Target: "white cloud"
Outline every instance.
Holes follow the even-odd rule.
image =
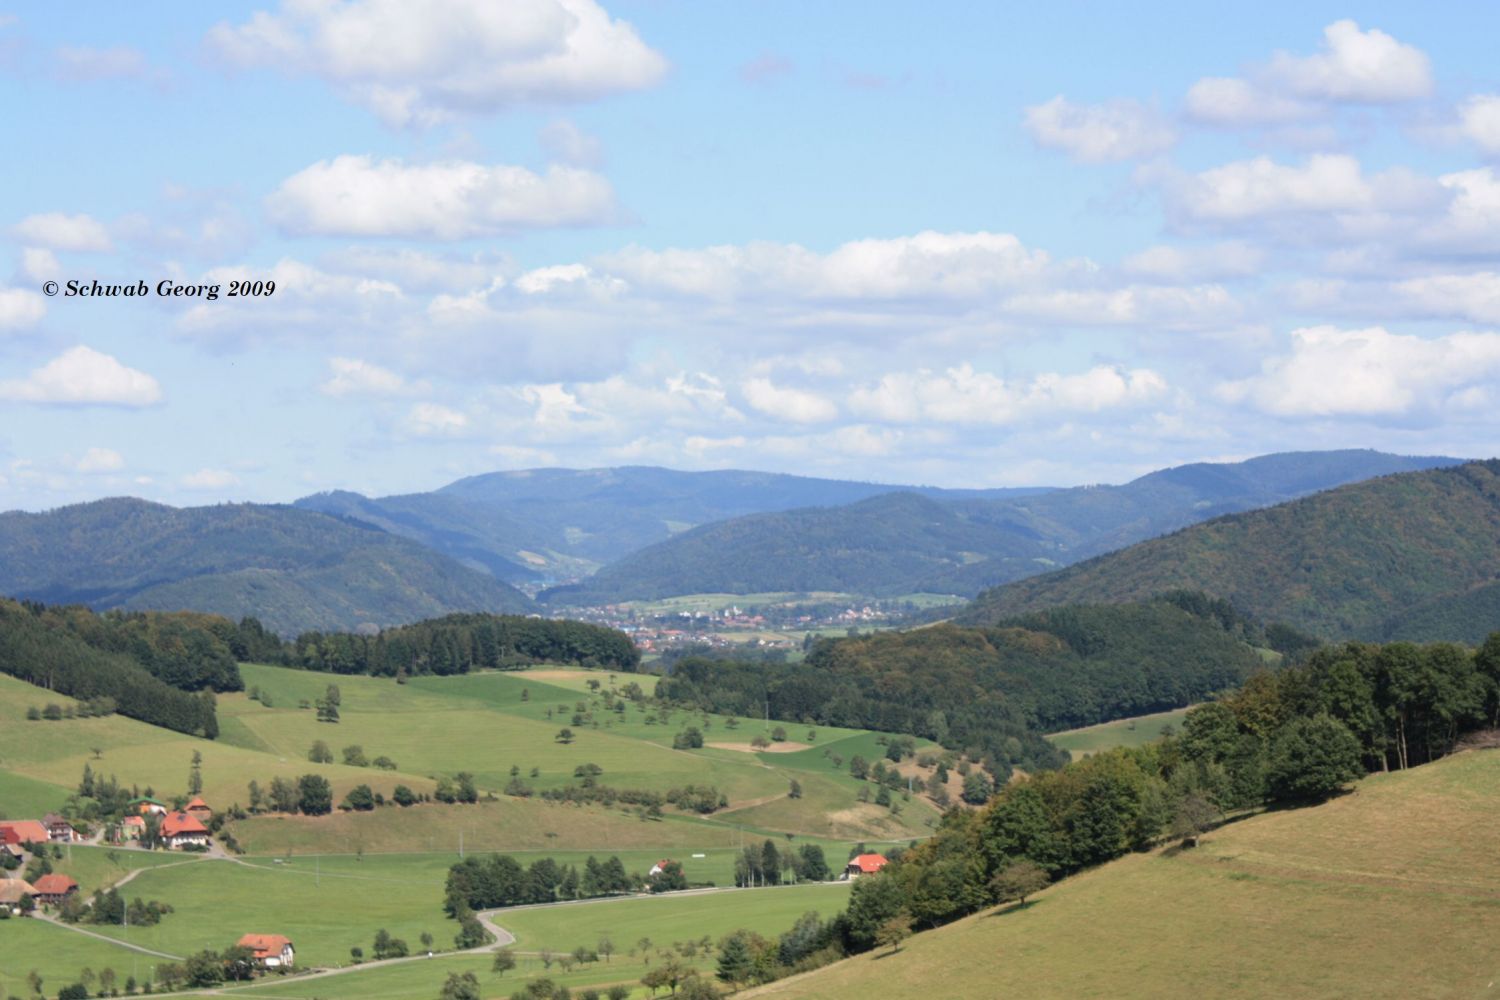
[[[791,387],[779,387],[766,378],[750,378],[742,384],[741,389],[746,401],[753,409],[779,420],[798,423],[819,423],[834,419],[839,414],[835,404],[816,393]]]
[[[644,43],[628,23],[613,18],[593,0],[508,0],[504,4],[472,0],[432,0],[418,5],[399,0],[357,0],[342,4],[285,0],[277,13],[258,12],[242,25],[218,24],[208,35],[209,45],[231,63],[242,67],[263,66],[321,77],[348,99],[368,107],[391,126],[428,125],[466,115],[491,113],[518,105],[575,103],[655,85],[666,73],[667,61]]]
[[[1078,374],[1043,373],[1026,382],[1010,382],[989,372],[977,372],[967,363],[939,372],[927,370],[886,374],[875,385],[858,388],[849,396],[850,409],[859,416],[891,423],[1007,424],[1030,417],[1068,413],[1093,413],[1124,406],[1137,405],[1158,399],[1168,388],[1164,377],[1149,369],[1126,370],[1102,365]]]
[[[198,491],[208,491],[221,490],[236,486],[240,484],[239,478],[231,472],[221,469],[203,468],[198,471],[181,476],[178,483],[186,489]]]
[[[110,449],[98,447],[90,447],[74,467],[80,473],[92,474],[118,471],[124,468],[124,458],[117,452]]]
[[[1266,78],[1298,96],[1325,101],[1382,104],[1424,98],[1432,92],[1433,85],[1428,57],[1419,49],[1400,42],[1377,28],[1362,32],[1355,21],[1344,19],[1325,27],[1323,49],[1317,54],[1301,57],[1282,52],[1275,54],[1265,72]]]
[[[12,233],[20,243],[57,250],[89,252],[108,252],[112,250],[112,244],[106,227],[87,214],[69,215],[55,212],[30,215],[12,227]]]
[[[1367,416],[1397,416],[1442,406],[1450,397],[1500,374],[1500,334],[1464,332],[1429,339],[1391,333],[1380,326],[1351,331],[1322,325],[1293,331],[1290,353],[1266,359],[1258,376],[1222,384],[1218,393],[1229,402],[1246,402],[1268,413],[1288,417]]]
[[[32,282],[41,282],[61,276],[61,265],[52,251],[44,248],[28,247],[22,250],[20,272],[23,277]]]
[[[405,428],[411,434],[428,437],[441,436],[454,436],[462,433],[469,427],[469,418],[460,412],[444,405],[430,402],[424,402],[413,406],[406,417]]]
[[[1113,289],[1066,289],[1022,293],[1005,300],[1004,312],[1018,318],[1052,324],[1071,324],[1091,326],[1145,325],[1168,328],[1193,328],[1222,325],[1239,317],[1241,305],[1228,290],[1217,284],[1184,287],[1132,285]]]
[[[328,358],[331,377],[319,385],[319,390],[324,394],[335,397],[356,396],[382,396],[399,395],[418,390],[401,375],[363,360],[340,357]]]
[[[1472,96],[1464,102],[1459,111],[1462,132],[1483,152],[1492,156],[1500,156],[1500,94],[1482,94]]]
[[[331,161],[319,161],[289,178],[265,201],[272,220],[284,231],[302,235],[389,236],[452,240],[491,236],[525,229],[606,224],[616,216],[614,194],[608,181],[599,174],[573,167],[553,166],[540,175],[521,167],[456,161],[410,166],[398,160],[376,160],[368,156],[342,155]]]
[[[1245,125],[1263,125],[1284,124],[1302,119],[1316,113],[1316,109],[1302,102],[1266,91],[1245,80],[1237,78],[1205,78],[1196,82],[1188,91],[1184,110],[1190,119],[1202,124],[1230,127]]]
[[[1394,286],[1395,294],[1407,304],[1415,307],[1426,315],[1451,316],[1481,323],[1500,325],[1500,272],[1479,272],[1481,273],[1432,275],[1397,282]]]
[[[22,329],[38,323],[46,315],[47,309],[44,298],[37,293],[26,289],[6,288],[0,285],[0,331]]]
[[[320,260],[329,271],[384,279],[404,289],[427,291],[460,291],[486,285],[512,267],[507,259],[494,253],[478,253],[466,256],[432,254],[409,247],[390,248],[367,246],[353,246],[327,254]]]
[[[1047,253],[1028,249],[1013,235],[987,232],[945,233],[926,231],[912,236],[851,241],[821,255],[798,245],[761,242],[694,249],[649,250],[635,246],[601,258],[601,267],[633,285],[656,292],[711,299],[788,298],[831,301],[925,299],[970,300],[1038,279],[1050,265]]]
[[[1198,281],[1252,276],[1260,272],[1265,263],[1266,255],[1260,248],[1241,242],[1230,242],[1204,246],[1183,246],[1157,245],[1127,257],[1122,264],[1124,272],[1138,277],[1167,282]]]
[[[51,404],[91,404],[142,407],[159,402],[162,395],[158,382],[146,373],[127,367],[111,356],[82,345],[70,349],[31,373],[26,379],[0,381],[0,399]]]
[[[1028,107],[1025,112],[1025,125],[1039,146],[1066,152],[1075,158],[1087,162],[1104,162],[1139,158],[1163,152],[1176,142],[1175,131],[1158,113],[1134,100],[1121,99],[1095,105],[1075,104],[1060,95],[1042,104]]]

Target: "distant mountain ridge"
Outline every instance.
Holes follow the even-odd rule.
[[[542,599],[552,604],[589,605],[699,593],[746,593],[815,590],[848,591],[877,596],[927,592],[972,596],[988,586],[1028,577],[1224,514],[1272,505],[1316,491],[1388,473],[1455,465],[1462,460],[1436,456],[1399,456],[1364,450],[1277,454],[1229,464],[1198,463],[1155,472],[1123,485],[1058,489],[1028,496],[999,497],[887,495],[837,507],[808,508],[743,517],[706,525],[628,555],[574,586],[543,592]]]
[[[740,516],[814,506],[838,506],[897,491],[956,500],[1040,495],[1048,488],[949,489],[868,483],[739,470],[686,472],[655,467],[629,466],[581,470],[551,468],[490,473],[461,479],[433,492],[373,498],[343,491],[317,494],[297,500],[294,506],[358,519],[419,542],[510,582],[587,576],[600,566],[691,528]]]
[[[1355,483],[1269,508],[1225,516],[1054,572],[988,590],[955,619],[962,624],[981,625],[1002,621],[1019,614],[1067,604],[1125,602],[1180,588],[1206,591],[1263,620],[1281,621],[1326,639],[1479,641],[1500,626],[1500,461],[1490,460],[1431,470],[1395,474]]]
[[[415,543],[358,522],[286,506],[243,504],[181,509],[132,498],[112,498],[39,513],[0,513],[0,594],[54,603],[81,603],[96,608],[196,610],[238,618],[249,615],[283,635],[307,629],[352,629],[362,624],[395,625],[457,611],[527,612],[534,608],[528,597],[506,584]]]

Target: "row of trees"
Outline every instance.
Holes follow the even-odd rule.
[[[82,700],[112,699],[121,715],[173,730],[214,739],[219,733],[212,690],[194,693],[171,686],[126,652],[97,648],[76,633],[71,623],[101,618],[82,608],[55,609],[36,603],[0,599],[0,671],[42,688]]]
[[[815,844],[802,844],[795,851],[778,849],[773,839],[766,839],[761,846],[747,845],[735,861],[735,886],[745,887],[781,884],[786,881],[805,882],[828,881],[832,875],[822,848]]]
[[[508,855],[494,854],[486,856],[470,856],[450,867],[445,886],[445,910],[451,916],[459,916],[465,911],[613,895],[638,891],[646,882],[641,876],[628,874],[617,855],[601,862],[591,854],[581,872],[574,865],[560,865],[551,858],[538,859],[526,867]]]
[[[1348,644],[1316,650],[1301,665],[1255,675],[1234,693],[1187,713],[1182,733],[1142,747],[1108,751],[1006,786],[983,810],[948,812],[935,835],[874,878],[861,879],[854,888],[848,913],[852,945],[863,950],[875,946],[880,929],[894,920],[929,928],[1014,896],[1020,864],[1054,879],[1172,836],[1191,843],[1228,811],[1269,803],[1298,804],[1324,800],[1367,771],[1420,764],[1450,752],[1466,732],[1500,723],[1500,633],[1475,651],[1450,644]]]
[[[367,674],[392,677],[423,674],[452,675],[479,669],[510,669],[541,662],[564,663],[626,671],[636,671],[641,657],[631,640],[620,631],[576,621],[474,613],[453,615],[384,630],[375,635],[305,632],[284,649],[276,661],[303,668],[347,674]]]

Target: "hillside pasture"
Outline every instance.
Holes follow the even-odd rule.
[[[1449,998],[1491,996],[1500,977],[1500,840],[1493,819],[1500,806],[1500,753],[1478,750],[1402,773],[1371,776],[1351,793],[1319,807],[1266,813],[1220,828],[1194,850],[1165,849],[1126,857],[1056,884],[1022,907],[1008,905],[911,938],[896,955],[881,950],[746,994],[762,998],[929,998],[939,982],[944,995],[1085,998],[1145,997],[1190,1000],[1206,996]]]
[[[1182,708],[1163,712],[1116,720],[1108,723],[1050,734],[1047,739],[1056,746],[1069,751],[1075,759],[1118,747],[1140,746],[1158,739],[1169,729],[1181,732],[1183,718],[1191,708]]]

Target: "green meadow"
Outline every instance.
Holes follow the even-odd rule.
[[[1283,997],[1292,1000],[1346,997],[1393,999],[1494,997],[1500,972],[1500,851],[1494,818],[1500,810],[1500,751],[1470,751],[1420,768],[1364,779],[1355,791],[1317,807],[1274,811],[1233,822],[1209,834],[1200,848],[1185,851],[1171,848],[1131,855],[1065,880],[1039,893],[1027,907],[1004,906],[913,937],[894,955],[887,948],[745,994],[781,1000],[847,997],[901,998],[1019,996],[1046,998],[1120,998]]]
[[[1057,747],[1067,750],[1076,758],[1118,747],[1140,746],[1158,739],[1168,730],[1180,732],[1183,719],[1190,709],[1183,708],[1164,712],[1123,719],[1083,728],[1050,734],[1047,739]]]

